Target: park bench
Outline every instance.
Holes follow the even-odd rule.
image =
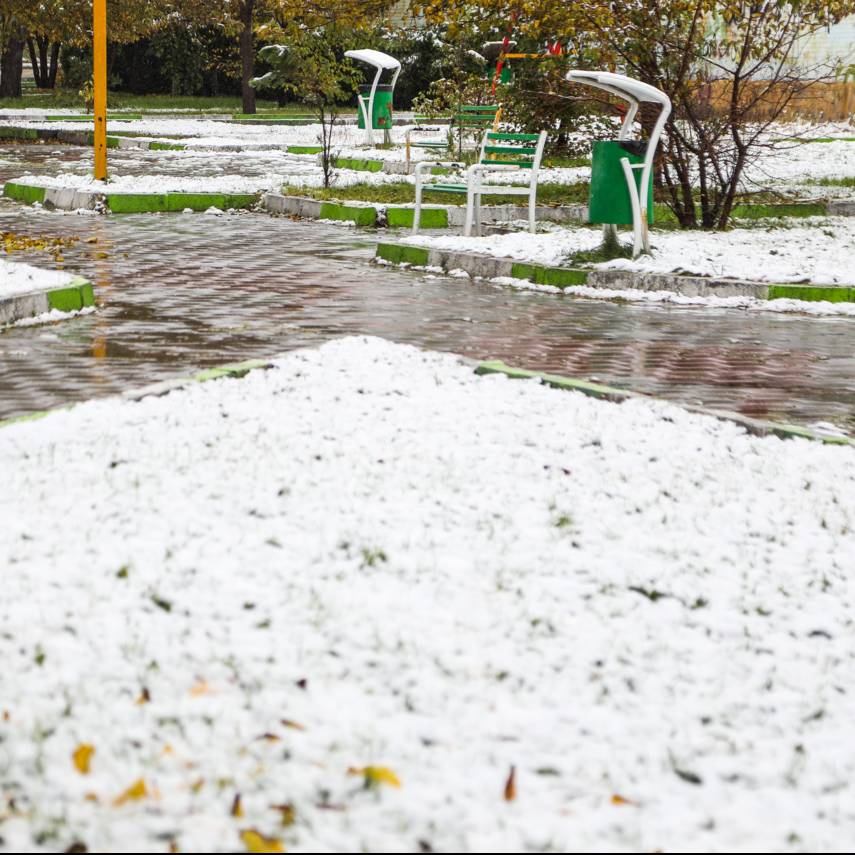
[[[479,236],[481,229],[481,197],[487,195],[519,195],[528,197],[529,226],[531,233],[535,233],[536,200],[538,175],[547,137],[546,130],[538,134],[504,133],[488,131],[483,136],[478,162],[468,167],[458,162],[422,161],[415,166],[415,206],[413,222],[413,233],[417,234],[420,227],[422,196],[425,191],[453,194],[464,194],[468,197],[464,234],[470,237],[474,223]],[[444,167],[461,171],[466,168],[466,183],[453,183],[436,180],[427,172],[435,167]],[[513,185],[489,183],[490,176],[515,171],[526,183]]]
[[[498,105],[462,105],[452,118],[451,123],[452,132],[456,129],[458,137],[458,157],[462,156],[462,152],[464,136],[468,133],[472,133],[479,137],[486,130],[490,128],[494,131],[498,131],[502,112],[502,108]],[[411,160],[411,148],[419,148],[443,151],[447,150],[450,142],[448,138],[419,141],[415,141],[411,139],[412,129],[406,133],[406,159],[409,164]]]

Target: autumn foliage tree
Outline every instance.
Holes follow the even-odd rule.
[[[660,188],[682,227],[725,228],[745,182],[746,168],[773,142],[771,130],[774,123],[816,83],[831,76],[835,62],[807,62],[800,52],[805,38],[855,12],[855,0],[580,0],[572,3],[552,0],[481,0],[450,5],[443,0],[416,0],[412,5],[430,21],[464,22],[477,15],[483,30],[486,16],[498,38],[511,27],[515,38],[541,48],[558,40],[576,67],[620,71],[659,88],[670,96],[674,109],[666,129],[657,177]],[[649,130],[651,118],[641,111],[641,123]]]

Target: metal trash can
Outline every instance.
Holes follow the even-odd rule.
[[[594,141],[592,152],[592,164],[589,197],[589,222],[595,224],[633,225],[632,207],[627,183],[621,163],[622,158],[627,157],[631,164],[643,163],[647,148],[647,142],[636,140]],[[654,220],[653,199],[653,189],[651,180],[646,205],[648,223],[652,224]],[[640,189],[642,170],[633,170],[636,186]],[[646,204],[642,201],[642,208]]]
[[[372,128],[389,130],[392,126],[393,94],[394,85],[390,84],[378,84],[374,98],[372,121]],[[372,87],[369,83],[359,86],[359,99],[365,106],[358,111],[358,125],[359,129],[365,129],[365,114],[368,110]]]

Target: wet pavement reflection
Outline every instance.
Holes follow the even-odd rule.
[[[683,402],[805,424],[830,421],[855,435],[855,320],[759,312],[621,304],[509,289],[493,285],[368,265],[378,237],[376,233],[255,214],[214,216],[200,214],[97,216],[41,212],[5,200],[0,203],[0,232],[81,238],[57,260],[45,252],[15,253],[13,258],[82,274],[95,283],[99,312],[51,326],[12,328],[0,334],[0,419],[187,374],[201,367],[271,355],[345,334],[365,333],[476,358],[500,358],[514,365],[583,377]],[[38,168],[28,156],[27,169]]]

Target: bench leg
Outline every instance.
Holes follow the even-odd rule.
[[[536,234],[536,194],[531,194],[529,198],[529,229],[531,234]]]
[[[464,235],[468,237],[471,236],[472,231],[474,207],[474,202],[475,194],[470,191],[467,195],[467,203],[465,224],[464,231]]]
[[[482,236],[481,206],[481,194],[476,194],[474,198],[474,207],[475,229],[476,236]]]
[[[412,235],[418,234],[420,224],[420,220],[422,200],[422,185],[420,180],[420,176],[417,172],[415,184],[415,203],[413,217]]]

